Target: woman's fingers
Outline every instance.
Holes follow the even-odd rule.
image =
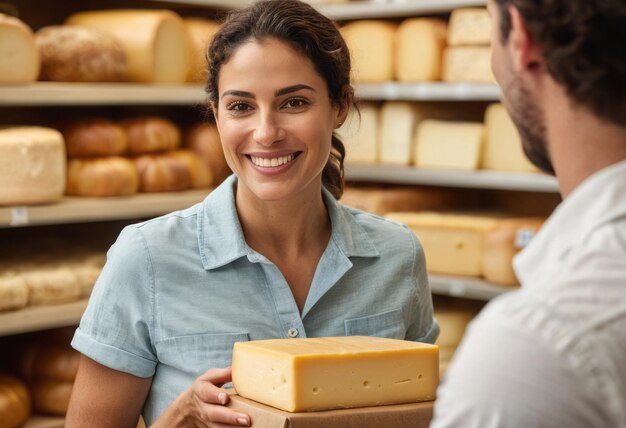
[[[209,426],[213,427],[222,424],[226,426],[250,426],[250,417],[246,414],[225,407],[212,404],[205,404],[203,410],[209,422],[210,420]]]

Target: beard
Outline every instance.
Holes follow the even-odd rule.
[[[520,134],[521,139],[524,152],[528,159],[543,172],[553,175],[555,175],[554,169],[549,155],[546,136],[545,118],[543,112],[533,99],[532,95],[519,77],[516,77],[509,87],[509,91],[506,95],[506,106],[509,113]]]

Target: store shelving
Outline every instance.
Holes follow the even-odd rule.
[[[82,300],[56,305],[36,306],[0,313],[0,336],[3,336],[46,329],[69,326],[78,324],[87,304],[87,298]]]
[[[389,82],[382,84],[359,84],[355,85],[355,93],[357,98],[364,100],[393,100],[416,101],[496,101],[500,100],[501,95],[499,87],[494,84],[468,83],[454,83],[433,82],[411,83]]]
[[[512,287],[507,287],[495,285],[478,279],[461,277],[434,275],[429,275],[429,282],[431,290],[433,294],[479,300],[489,300],[509,291],[517,289]]]

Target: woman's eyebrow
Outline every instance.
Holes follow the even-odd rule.
[[[316,92],[315,89],[307,85],[303,84],[297,84],[295,85],[289,86],[278,90],[275,92],[275,96],[281,96],[289,93],[298,91],[304,89]]]
[[[223,92],[221,96],[224,97],[228,95],[231,95],[241,97],[254,99],[256,98],[254,94],[245,91],[235,90],[228,90],[224,92]]]

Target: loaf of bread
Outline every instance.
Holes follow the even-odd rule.
[[[39,75],[40,65],[40,59],[34,36],[31,28],[19,19],[0,13],[0,84],[20,84],[29,83],[35,81]]]
[[[159,192],[178,191],[188,189],[191,184],[191,179],[190,172],[187,165],[182,161],[166,154],[160,155],[145,155],[134,158],[134,162],[138,173],[140,182],[139,189],[140,192]]]
[[[79,299],[81,294],[76,277],[71,270],[65,267],[55,266],[44,266],[42,267],[36,267],[22,273],[22,275],[29,288],[29,305],[47,305],[63,303],[74,301]]]
[[[43,379],[34,381],[31,386],[33,405],[34,410],[38,413],[60,416],[65,416],[68,408],[73,386],[73,382],[58,381]]]
[[[130,119],[119,122],[127,134],[128,144],[128,150],[130,154],[135,155],[153,153],[174,150],[180,146],[181,140],[180,130],[173,122],[167,119],[159,117],[141,117],[143,118]]]
[[[195,152],[190,149],[179,149],[167,153],[167,155],[182,162],[186,165],[190,175],[190,183],[192,188],[207,188],[213,186],[213,177],[211,172],[207,165],[205,164]]]
[[[26,422],[30,414],[31,408],[31,397],[25,384],[16,378],[7,374],[0,373],[0,427],[7,428],[15,428],[20,426]]]
[[[13,127],[0,129],[0,205],[36,204],[52,202],[61,198],[65,190],[66,172],[66,155],[63,137],[57,130],[40,127]]]
[[[68,162],[68,169],[67,192],[69,195],[82,196],[93,196],[97,197],[110,196],[124,196],[137,193],[139,186],[139,179],[137,171],[134,164],[131,160],[120,157],[112,156],[107,157],[88,159],[70,159]]]
[[[376,83],[395,80],[394,58],[395,46],[395,37],[397,25],[391,22],[379,20],[363,20],[361,21],[353,21],[341,27],[341,33],[350,51],[352,59],[353,80],[358,83]]]
[[[126,76],[127,65],[124,50],[111,35],[94,29],[76,26],[51,26],[40,29],[36,34],[36,40],[41,59],[41,67],[40,80],[45,80],[71,82],[110,82],[123,81]]]
[[[16,272],[0,272],[0,312],[18,309],[25,307],[28,303],[29,295],[29,289],[23,277],[22,277]]]
[[[208,76],[208,68],[206,56],[208,46],[215,33],[219,30],[220,24],[215,21],[199,18],[185,18],[184,22],[190,37],[191,49],[191,65],[188,77],[188,82],[205,82]]]
[[[397,80],[405,82],[428,81],[441,81],[443,52],[446,44],[447,25],[444,21],[426,18],[413,18],[404,21],[398,26],[396,47],[397,53],[395,59]]]
[[[209,168],[213,176],[215,186],[221,182],[232,173],[226,161],[219,134],[215,125],[208,123],[200,123],[193,126],[187,131],[185,139],[185,145],[194,151]]]
[[[105,10],[82,12],[72,15],[67,19],[66,24],[71,25],[83,26],[102,31],[112,35],[123,48],[128,62],[128,68],[127,75],[130,81],[148,83],[182,83],[186,81],[191,62],[189,37],[182,20],[176,13],[166,10]]]
[[[128,144],[126,133],[122,127],[106,119],[88,119],[72,123],[64,127],[62,131],[65,139],[67,152],[68,156],[73,157],[108,156],[115,156],[124,154],[127,150]]]

